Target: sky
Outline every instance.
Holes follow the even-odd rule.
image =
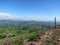
[[[24,20],[31,21],[29,20],[42,21],[50,21],[54,20],[54,17],[57,17],[57,21],[60,21],[60,0],[0,0],[0,19],[13,19],[20,20]]]

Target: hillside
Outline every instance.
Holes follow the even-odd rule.
[[[49,24],[49,22],[36,22],[36,21],[16,21],[16,20],[2,20],[0,21],[0,45],[54,45],[55,43],[59,44],[59,43],[57,43],[57,41],[55,40],[55,37],[56,37],[56,39],[58,39],[59,40],[60,38],[58,39],[58,38],[60,34],[59,34],[60,31],[59,30],[60,30],[60,25],[58,25],[56,29],[52,27],[51,27],[51,25],[48,25]],[[59,35],[57,36],[57,35]],[[56,30],[56,31],[55,30]],[[56,41],[56,42],[55,42]]]

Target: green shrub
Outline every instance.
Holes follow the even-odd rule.
[[[17,41],[14,45],[23,45],[23,39],[22,38],[18,40]]]
[[[28,37],[29,41],[36,41],[37,40],[37,36],[36,32],[31,32],[33,33],[30,33]]]
[[[2,39],[6,37],[6,35],[2,34],[0,34],[0,39]]]
[[[47,45],[51,45],[52,44],[52,40],[46,40],[47,44]]]

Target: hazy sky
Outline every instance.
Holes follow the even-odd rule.
[[[57,20],[60,21],[60,0],[0,0],[0,19],[14,19],[27,20],[34,20],[41,21],[39,20],[44,21],[42,20],[46,21],[49,20],[53,20],[54,17],[57,17]]]

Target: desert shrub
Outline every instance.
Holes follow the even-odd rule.
[[[6,35],[2,34],[0,34],[0,39],[2,39],[6,37]]]
[[[39,36],[35,33],[37,32],[33,32],[29,34],[28,39],[30,41],[36,41],[37,40],[37,36]]]
[[[23,39],[21,38],[18,40],[17,41],[14,45],[23,45]]]
[[[47,45],[51,45],[52,44],[52,40],[50,39],[45,41],[47,42]]]

